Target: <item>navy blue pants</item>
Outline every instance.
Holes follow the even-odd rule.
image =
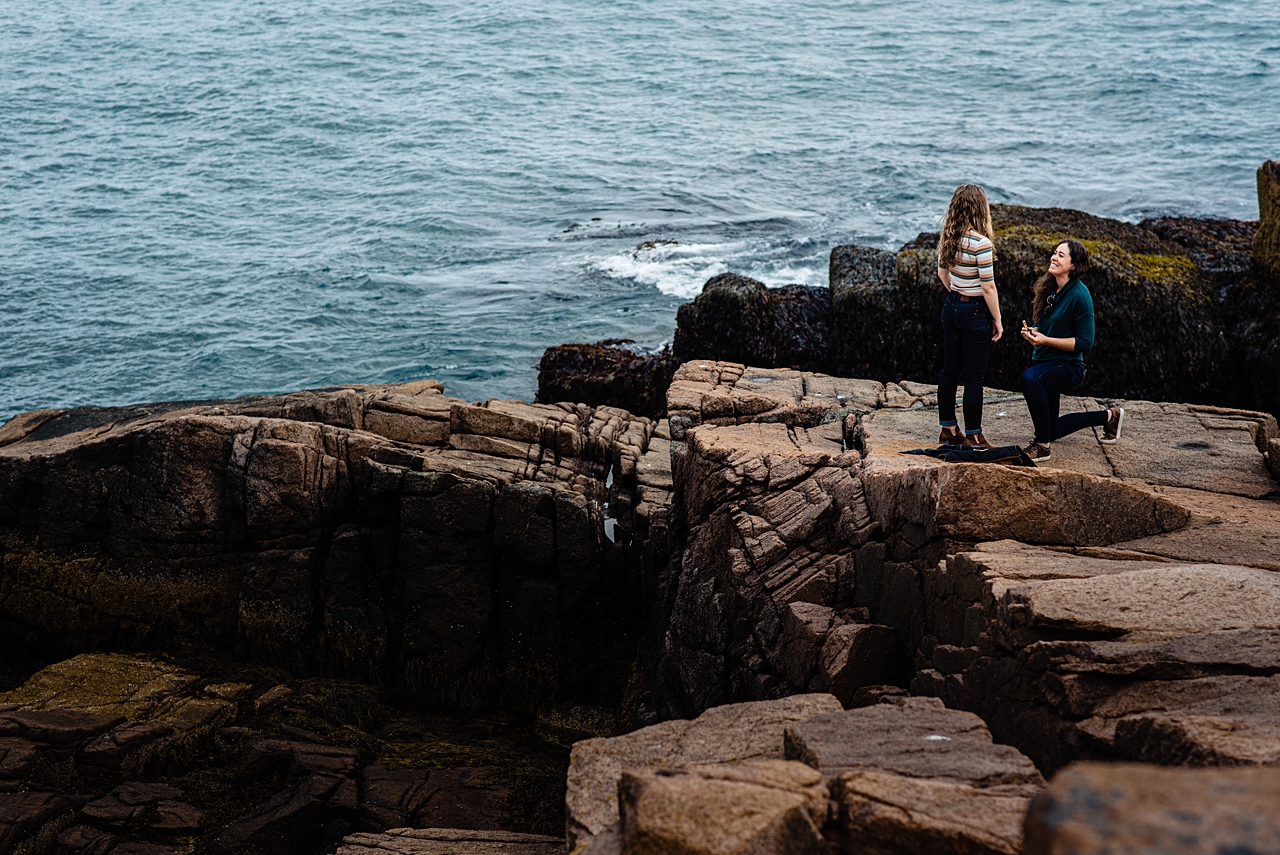
[[[964,389],[963,402],[965,433],[971,435],[982,431],[983,385],[992,345],[993,319],[982,296],[970,296],[966,303],[956,292],[949,292],[942,310],[943,340],[943,366],[938,387],[939,422],[941,426],[956,425],[956,396],[959,383],[963,380]]]
[[[1079,364],[1062,360],[1049,360],[1033,363],[1021,376],[1022,391],[1035,427],[1035,442],[1046,444],[1087,427],[1103,426],[1107,419],[1107,410],[1092,411],[1059,416],[1060,396],[1076,389],[1083,379],[1084,370]]]

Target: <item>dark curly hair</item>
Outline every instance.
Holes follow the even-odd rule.
[[[1046,307],[1049,295],[1055,292],[1057,287],[1056,278],[1047,271],[1034,282],[1033,317],[1034,322],[1038,324]],[[1070,278],[1081,279],[1088,273],[1090,263],[1087,249],[1079,241],[1072,239],[1067,239],[1059,243],[1067,246],[1071,262]]]

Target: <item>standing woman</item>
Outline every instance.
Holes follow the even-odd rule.
[[[1091,296],[1081,277],[1087,274],[1089,266],[1088,252],[1079,241],[1065,240],[1056,248],[1050,260],[1048,270],[1034,285],[1033,317],[1036,327],[1023,326],[1021,333],[1024,339],[1034,345],[1032,364],[1021,376],[1022,390],[1034,424],[1035,438],[1024,450],[1036,462],[1046,462],[1051,458],[1050,442],[1087,427],[1104,427],[1102,443],[1113,444],[1119,440],[1125,411],[1118,407],[1059,416],[1060,396],[1077,388],[1085,375],[1084,356],[1094,346],[1095,318]]]
[[[1000,339],[1003,329],[997,291],[993,273],[994,253],[991,218],[987,196],[982,186],[967,184],[956,188],[945,216],[938,245],[938,275],[948,292],[942,311],[943,339],[943,366],[938,388],[940,443],[990,447],[982,432],[983,384],[992,344]],[[965,430],[961,435],[956,416],[956,397],[958,385],[962,377],[964,386],[963,405]]]

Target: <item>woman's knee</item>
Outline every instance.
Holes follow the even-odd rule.
[[[1038,387],[1042,385],[1039,372],[1033,366],[1025,370],[1020,377],[1020,384],[1024,392],[1032,388]]]

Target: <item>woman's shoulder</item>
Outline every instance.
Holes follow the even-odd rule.
[[[1086,284],[1082,279],[1077,278],[1072,280],[1073,294],[1074,298],[1092,307],[1092,296]]]
[[[969,230],[964,232],[961,238],[964,243],[966,248],[975,251],[980,251],[986,249],[992,248],[993,244],[990,238],[974,230]]]

